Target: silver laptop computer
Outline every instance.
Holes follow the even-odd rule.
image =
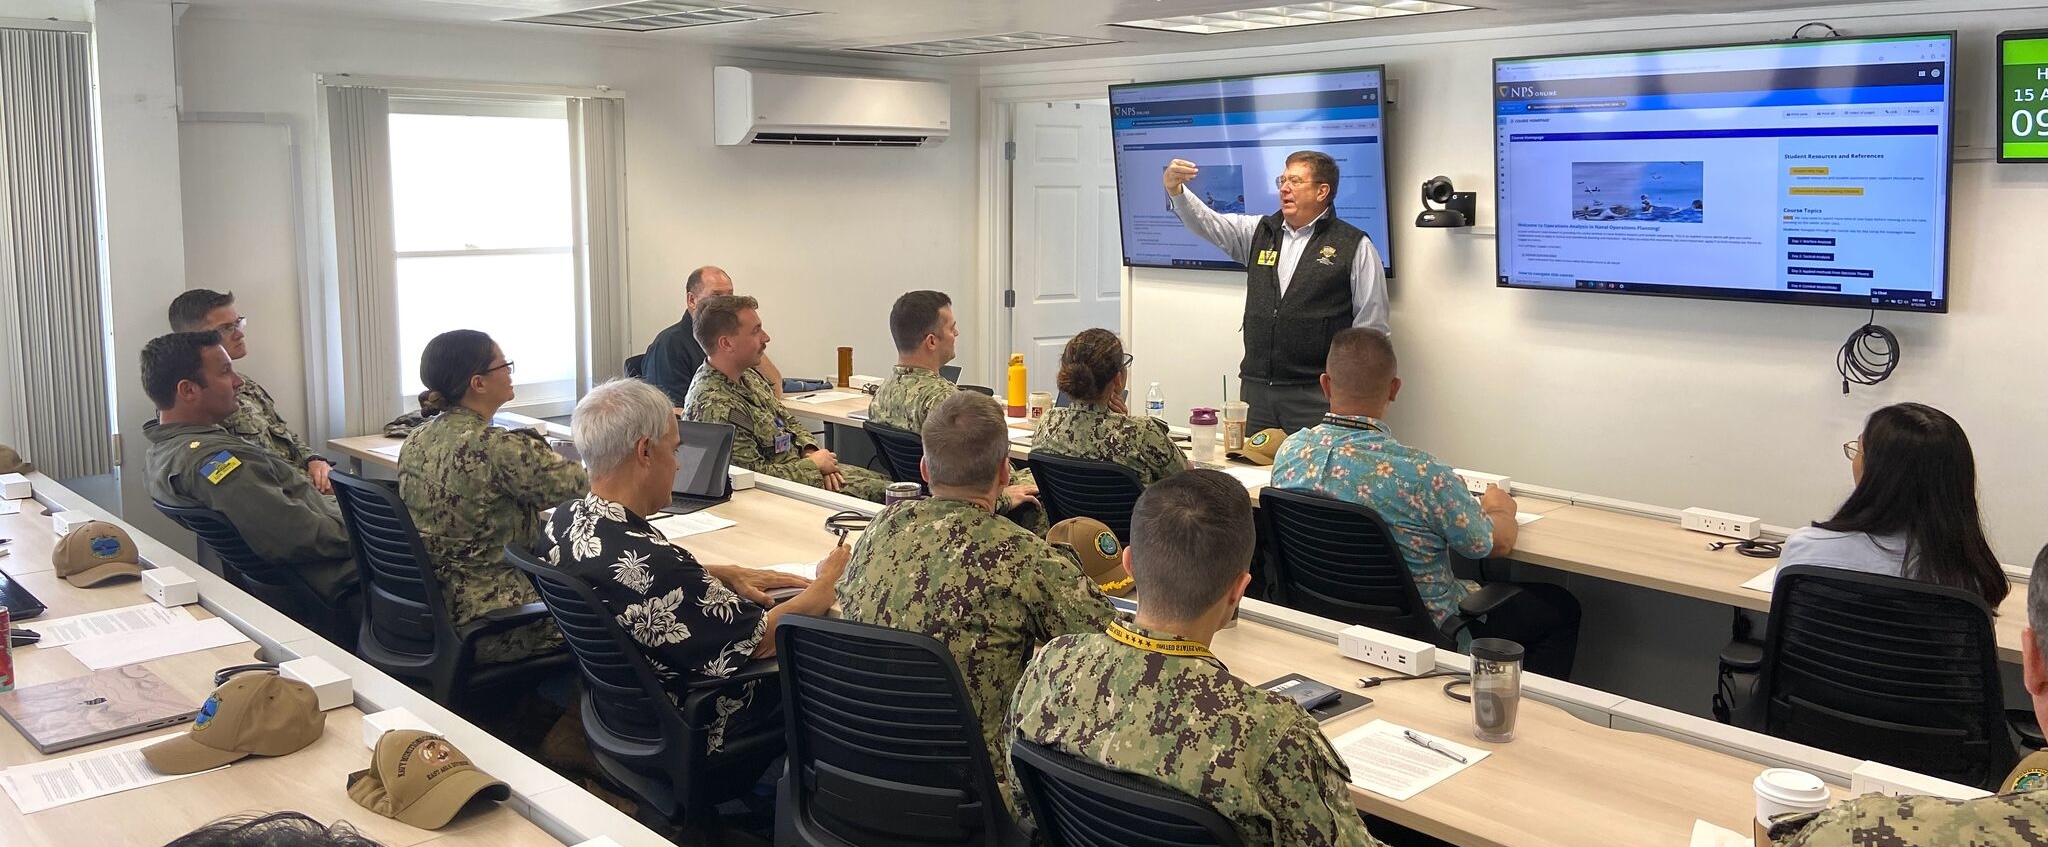
[[[199,706],[141,665],[130,665],[0,693],[0,714],[42,753],[47,754],[192,721]]]

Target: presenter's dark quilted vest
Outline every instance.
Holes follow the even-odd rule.
[[[1367,237],[1362,231],[1328,214],[1319,220],[1282,296],[1280,291],[1277,264],[1261,264],[1260,257],[1270,250],[1276,257],[1283,239],[1283,220],[1279,213],[1263,218],[1253,236],[1248,266],[1248,289],[1243,323],[1244,354],[1240,367],[1240,377],[1257,382],[1280,385],[1315,383],[1323,370],[1330,342],[1336,333],[1352,324],[1353,309],[1350,273],[1354,256]]]

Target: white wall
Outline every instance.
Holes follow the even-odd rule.
[[[318,129],[318,74],[335,72],[500,83],[609,86],[626,94],[631,329],[634,352],[682,314],[684,277],[697,266],[717,263],[733,273],[740,293],[761,297],[774,359],[788,375],[825,375],[835,370],[835,347],[852,344],[858,369],[874,374],[894,360],[885,318],[895,294],[917,286],[947,290],[969,310],[977,307],[978,289],[973,285],[976,93],[971,79],[955,83],[954,137],[938,148],[909,150],[729,148],[711,144],[712,66],[750,61],[649,37],[600,39],[569,32],[442,27],[412,23],[212,17],[202,8],[185,16],[178,30],[179,74],[185,112],[261,113],[286,119],[298,134],[308,245],[331,256],[331,219],[319,190],[328,155]],[[301,345],[306,329],[267,322],[250,328],[261,352]],[[239,300],[292,299],[290,279],[235,281]],[[220,231],[219,215],[235,214],[235,205],[187,201],[193,232]],[[250,362],[273,388],[288,378]],[[933,77],[929,68],[910,67],[902,75]],[[187,192],[219,193],[188,183]]]
[[[1879,314],[1901,339],[1905,357],[1896,376],[1880,387],[1841,394],[1833,353],[1868,313],[1833,309],[1495,289],[1492,238],[1396,225],[1392,320],[1406,384],[1392,417],[1398,434],[1455,464],[1507,474],[1520,480],[1671,506],[1697,505],[1764,516],[1770,522],[1794,526],[1827,516],[1849,489],[1849,469],[1838,448],[1878,406],[1913,399],[1945,409],[1967,428],[1977,452],[1986,522],[2001,560],[2025,565],[2048,538],[2048,448],[2048,381],[2029,354],[2048,306],[2048,245],[2039,211],[2048,201],[2048,167],[1975,161],[1955,165],[1951,313],[1944,315]],[[1760,15],[1653,19],[1356,42],[1334,49],[1013,67],[985,75],[985,87],[1131,78],[1139,81],[1386,63],[1400,102],[1390,114],[1390,195],[1397,222],[1420,210],[1414,187],[1439,172],[1481,197],[1481,223],[1493,223],[1491,64],[1492,57],[1781,38],[1803,21],[1825,20],[1853,34],[1959,29],[1959,134],[1966,143],[1983,143],[1995,121],[1995,32],[2048,25],[2048,9],[1997,10],[1998,3],[1943,2]],[[1221,373],[1235,374],[1243,294],[1241,276],[1139,269],[1131,273],[1134,384],[1164,380],[1172,415],[1215,400]],[[1187,338],[1218,339],[1214,345],[1187,345]]]

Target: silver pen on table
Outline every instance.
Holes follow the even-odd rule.
[[[1403,729],[1403,735],[1407,740],[1426,749],[1434,751],[1462,764],[1469,764],[1469,760],[1463,756],[1423,737],[1411,730]]]

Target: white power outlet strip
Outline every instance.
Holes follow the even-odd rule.
[[[865,375],[853,375],[849,377],[848,389],[865,392],[871,392],[877,389],[885,380],[880,377]]]
[[[1506,493],[1512,493],[1511,486],[1511,479],[1506,476],[1464,469],[1454,469],[1454,473],[1461,478],[1470,492],[1475,495],[1483,495],[1489,484],[1496,486]]]
[[[1754,540],[1761,536],[1761,518],[1692,507],[1681,511],[1681,526],[1685,529],[1745,540]]]
[[[1889,796],[1928,795],[1957,800],[1967,800],[1990,796],[1990,792],[1971,786],[1955,783],[1872,761],[1866,761],[1851,773],[1850,796],[1858,796],[1869,793],[1877,793]]]
[[[1338,632],[1340,653],[1344,656],[1406,674],[1417,675],[1434,670],[1435,647],[1424,642],[1390,633],[1355,625]]]

